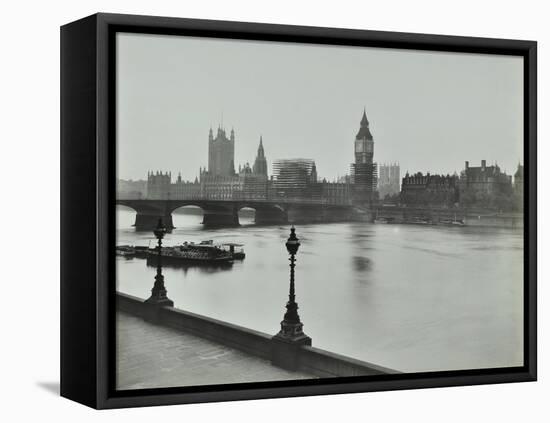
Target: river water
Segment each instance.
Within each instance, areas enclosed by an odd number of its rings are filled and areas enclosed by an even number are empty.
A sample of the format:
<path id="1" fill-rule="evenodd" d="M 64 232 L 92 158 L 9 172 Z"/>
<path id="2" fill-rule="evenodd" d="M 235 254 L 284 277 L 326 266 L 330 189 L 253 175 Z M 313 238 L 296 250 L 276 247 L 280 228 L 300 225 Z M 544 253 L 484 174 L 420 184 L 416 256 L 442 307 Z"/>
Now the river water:
<path id="1" fill-rule="evenodd" d="M 301 225 L 295 229 L 301 243 L 297 257 L 296 290 L 299 312 L 306 333 L 317 347 L 406 372 L 517 366 L 523 365 L 523 237 L 521 232 L 507 229 L 369 224 L 363 222 Z M 289 226 L 254 226 L 252 218 L 241 218 L 241 228 L 205 229 L 201 226 L 202 215 L 173 214 L 176 229 L 165 237 L 164 245 L 212 239 L 216 242 L 237 242 L 245 245 L 246 260 L 236 261 L 230 269 L 209 269 L 200 267 L 163 269 L 168 296 L 174 301 L 176 307 L 271 334 L 278 332 L 288 296 L 289 280 L 288 256 L 284 244 L 289 234 Z M 144 259 L 117 257 L 117 290 L 143 298 L 150 296 L 156 268 L 147 266 Z M 156 242 L 152 233 L 134 231 L 135 212 L 119 207 L 117 211 L 117 244 L 148 245 Z"/>

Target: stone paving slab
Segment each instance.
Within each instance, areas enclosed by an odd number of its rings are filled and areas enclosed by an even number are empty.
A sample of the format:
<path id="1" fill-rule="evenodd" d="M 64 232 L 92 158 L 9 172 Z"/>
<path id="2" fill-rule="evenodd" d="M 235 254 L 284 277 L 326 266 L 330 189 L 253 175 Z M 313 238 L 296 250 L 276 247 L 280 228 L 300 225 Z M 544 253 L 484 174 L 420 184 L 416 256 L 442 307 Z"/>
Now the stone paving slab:
<path id="1" fill-rule="evenodd" d="M 305 373 L 288 371 L 272 365 L 269 361 L 210 341 L 184 332 L 147 322 L 140 318 L 118 311 L 117 316 L 117 337 L 116 350 L 117 378 L 116 385 L 117 389 L 136 389 L 252 382 L 303 379 L 317 378 Z"/>

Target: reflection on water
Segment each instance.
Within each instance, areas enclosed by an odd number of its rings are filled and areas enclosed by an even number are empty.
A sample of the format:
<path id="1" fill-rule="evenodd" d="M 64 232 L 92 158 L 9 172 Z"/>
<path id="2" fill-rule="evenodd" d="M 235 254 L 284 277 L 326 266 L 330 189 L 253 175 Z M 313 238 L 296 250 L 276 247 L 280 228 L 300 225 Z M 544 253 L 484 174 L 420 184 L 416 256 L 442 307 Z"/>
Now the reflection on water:
<path id="1" fill-rule="evenodd" d="M 337 223 L 316 225 L 300 225 L 296 230 L 302 244 L 297 256 L 296 291 L 305 332 L 312 337 L 314 346 L 404 371 L 422 371 L 522 365 L 523 241 L 521 232 L 509 230 L 457 227 L 435 227 L 354 223 Z M 237 242 L 245 245 L 246 260 L 235 262 L 230 269 L 193 267 L 182 268 L 164 267 L 163 271 L 167 290 L 176 307 L 272 334 L 278 331 L 288 293 L 288 256 L 284 244 L 289 232 L 289 226 L 254 226 L 252 218 L 241 219 L 241 228 L 204 229 L 201 224 L 202 216 L 174 214 L 175 231 L 166 235 L 164 245 L 211 239 L 220 242 Z M 143 298 L 149 297 L 156 268 L 147 265 L 146 260 L 117 258 L 117 290 Z M 118 209 L 118 244 L 154 245 L 153 233 L 134 231 L 134 213 Z"/>
<path id="2" fill-rule="evenodd" d="M 231 270 L 233 266 L 232 262 L 226 263 L 204 264 L 199 265 L 195 264 L 191 264 L 188 262 L 181 262 L 169 261 L 164 258 L 162 261 L 162 269 L 168 268 L 181 270 L 185 274 L 187 274 L 188 270 L 191 269 L 200 273 L 205 273 L 209 274 L 220 271 L 227 270 Z M 152 267 L 156 269 L 158 260 L 157 256 L 150 256 L 145 260 L 148 267 Z"/>
<path id="3" fill-rule="evenodd" d="M 367 271 L 371 269 L 371 261 L 368 257 L 354 256 L 353 259 L 354 270 L 357 272 L 363 272 Z"/>

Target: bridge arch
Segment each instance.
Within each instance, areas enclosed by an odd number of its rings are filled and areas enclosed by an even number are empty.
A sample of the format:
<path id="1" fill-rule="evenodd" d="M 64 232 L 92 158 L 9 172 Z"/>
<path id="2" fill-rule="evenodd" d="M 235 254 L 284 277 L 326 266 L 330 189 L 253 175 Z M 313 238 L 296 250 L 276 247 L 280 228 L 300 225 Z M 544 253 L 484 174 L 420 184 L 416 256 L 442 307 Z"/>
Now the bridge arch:
<path id="1" fill-rule="evenodd" d="M 133 227 L 135 223 L 135 220 L 137 212 L 134 208 L 123 204 L 116 204 L 115 208 L 116 218 L 116 224 L 117 228 L 124 229 L 129 229 Z"/>
<path id="2" fill-rule="evenodd" d="M 173 222 L 175 227 L 177 228 L 193 226 L 202 225 L 204 218 L 205 210 L 199 205 L 186 204 L 175 208 L 171 211 Z"/>
<path id="3" fill-rule="evenodd" d="M 254 224 L 283 224 L 288 222 L 288 214 L 285 208 L 277 204 L 265 204 L 253 202 L 244 202 L 238 204 L 237 209 L 238 212 L 244 209 L 254 209 Z"/>
<path id="4" fill-rule="evenodd" d="M 157 226 L 159 218 L 170 232 L 174 227 L 172 218 L 170 205 L 160 200 L 125 199 L 116 199 L 115 204 L 118 206 L 124 206 L 134 210 L 136 213 L 134 227 L 138 230 L 148 231 L 153 229 Z"/>
<path id="5" fill-rule="evenodd" d="M 238 214 L 239 222 L 241 226 L 249 226 L 254 224 L 255 223 L 256 213 L 257 211 L 255 207 L 245 206 L 241 207 L 238 207 L 237 214 Z"/>

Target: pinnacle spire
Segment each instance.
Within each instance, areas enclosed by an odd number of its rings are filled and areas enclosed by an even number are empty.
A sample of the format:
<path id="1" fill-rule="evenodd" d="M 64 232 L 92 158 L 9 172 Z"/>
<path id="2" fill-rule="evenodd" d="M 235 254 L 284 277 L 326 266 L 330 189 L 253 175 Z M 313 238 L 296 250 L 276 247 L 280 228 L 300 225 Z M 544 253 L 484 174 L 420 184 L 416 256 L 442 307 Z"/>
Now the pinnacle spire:
<path id="1" fill-rule="evenodd" d="M 263 140 L 261 134 L 260 137 L 260 143 L 259 143 L 257 155 L 262 158 L 264 157 L 264 153 Z"/>
<path id="2" fill-rule="evenodd" d="M 373 140 L 372 134 L 370 132 L 369 126 L 369 122 L 366 115 L 366 108 L 364 108 L 364 109 L 360 124 L 360 128 L 356 136 L 356 140 L 365 139 L 369 140 Z"/>
<path id="3" fill-rule="evenodd" d="M 366 115 L 366 107 L 364 107 L 364 110 L 361 121 L 361 126 L 368 126 L 369 124 L 369 122 Z"/>
<path id="4" fill-rule="evenodd" d="M 260 140 L 255 161 L 252 168 L 252 173 L 257 175 L 261 175 L 267 179 L 267 162 L 265 156 L 263 144 L 263 138 L 260 134 Z"/>

